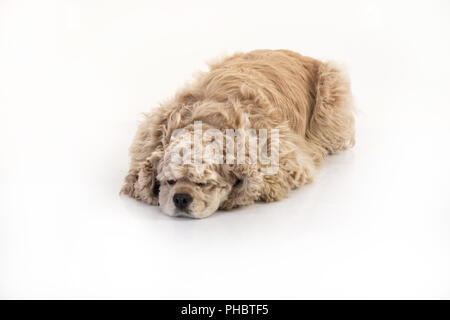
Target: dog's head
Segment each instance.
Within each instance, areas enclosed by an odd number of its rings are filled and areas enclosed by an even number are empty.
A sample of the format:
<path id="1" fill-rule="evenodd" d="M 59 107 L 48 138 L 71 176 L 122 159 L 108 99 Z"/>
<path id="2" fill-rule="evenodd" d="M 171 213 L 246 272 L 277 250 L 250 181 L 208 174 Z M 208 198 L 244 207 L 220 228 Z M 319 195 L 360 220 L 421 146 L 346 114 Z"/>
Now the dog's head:
<path id="1" fill-rule="evenodd" d="M 259 190 L 262 186 L 262 176 L 255 165 L 246 163 L 240 165 L 224 163 L 224 142 L 222 138 L 222 134 L 219 130 L 206 132 L 197 142 L 193 130 L 182 130 L 179 134 L 173 133 L 162 150 L 152 155 L 148 162 L 152 169 L 144 172 L 152 172 L 153 178 L 146 183 L 150 186 L 143 192 L 151 192 L 164 213 L 171 216 L 184 216 L 194 218 L 206 218 L 220 208 L 230 209 L 236 206 L 253 202 L 257 197 Z M 202 146 L 200 151 L 195 149 L 199 144 Z"/>
<path id="2" fill-rule="evenodd" d="M 251 149 L 250 141 L 255 141 L 254 131 L 250 130 L 248 117 L 232 103 L 220 105 L 202 105 L 201 114 L 188 107 L 173 110 L 170 114 L 159 117 L 152 125 L 155 133 L 152 137 L 152 143 L 139 143 L 137 151 L 153 149 L 152 153 L 139 164 L 136 172 L 131 173 L 123 192 L 153 205 L 159 205 L 163 212 L 171 216 L 186 216 L 194 218 L 208 217 L 218 209 L 229 209 L 239 206 L 248 205 L 259 199 L 265 187 L 263 182 L 265 173 L 259 153 L 266 149 L 271 140 L 258 140 L 258 161 L 255 162 L 254 152 L 256 147 Z M 201 137 L 196 136 L 196 126 L 198 122 L 202 122 Z M 271 163 L 278 165 L 278 154 L 271 151 L 271 155 L 277 155 Z M 146 137 L 144 129 L 142 136 L 137 137 L 144 141 Z M 231 141 L 232 148 L 231 154 L 228 147 Z M 201 151 L 196 149 L 201 144 Z M 276 144 L 271 143 L 271 148 Z M 232 134 L 227 133 L 234 130 Z"/>
<path id="3" fill-rule="evenodd" d="M 237 179 L 230 170 L 225 170 L 214 158 L 214 152 L 222 152 L 220 144 L 216 144 L 214 150 L 205 148 L 205 141 L 201 138 L 201 157 L 196 161 L 194 153 L 197 152 L 193 146 L 195 139 L 193 132 L 189 130 L 183 130 L 176 133 L 172 133 L 170 141 L 164 148 L 164 153 L 159 162 L 157 168 L 157 174 L 156 178 L 159 183 L 159 206 L 164 213 L 171 216 L 186 216 L 194 218 L 202 218 L 207 217 L 214 213 L 228 197 Z"/>

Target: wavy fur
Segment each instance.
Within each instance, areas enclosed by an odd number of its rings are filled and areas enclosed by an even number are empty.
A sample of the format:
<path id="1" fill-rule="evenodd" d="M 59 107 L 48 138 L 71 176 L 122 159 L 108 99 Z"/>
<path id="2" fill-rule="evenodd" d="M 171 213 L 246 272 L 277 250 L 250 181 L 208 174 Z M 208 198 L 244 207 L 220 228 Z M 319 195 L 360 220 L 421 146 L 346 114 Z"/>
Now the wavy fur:
<path id="1" fill-rule="evenodd" d="M 131 160 L 130 169 L 121 192 L 152 205 L 161 205 L 163 211 L 171 215 L 174 211 L 171 196 L 181 189 L 194 195 L 192 217 L 206 217 L 219 208 L 226 209 L 252 204 L 256 201 L 276 201 L 287 197 L 290 190 L 312 181 L 316 172 L 328 155 L 337 153 L 354 145 L 354 122 L 352 96 L 348 77 L 336 64 L 323 62 L 286 50 L 257 50 L 247 53 L 239 53 L 212 64 L 209 72 L 199 74 L 194 82 L 188 85 L 156 110 L 146 116 L 144 122 L 140 125 L 130 150 Z M 278 129 L 280 141 L 279 156 L 279 171 L 273 175 L 262 175 L 260 163 L 253 164 L 184 166 L 180 168 L 171 168 L 163 155 L 172 147 L 171 136 L 174 130 L 182 128 L 192 130 L 193 123 L 200 119 L 206 127 L 222 130 L 229 128 L 238 129 Z M 193 182 L 210 181 L 211 188 L 195 188 Z M 172 188 L 165 183 L 170 178 L 181 182 Z M 158 193 L 160 184 L 164 195 Z"/>

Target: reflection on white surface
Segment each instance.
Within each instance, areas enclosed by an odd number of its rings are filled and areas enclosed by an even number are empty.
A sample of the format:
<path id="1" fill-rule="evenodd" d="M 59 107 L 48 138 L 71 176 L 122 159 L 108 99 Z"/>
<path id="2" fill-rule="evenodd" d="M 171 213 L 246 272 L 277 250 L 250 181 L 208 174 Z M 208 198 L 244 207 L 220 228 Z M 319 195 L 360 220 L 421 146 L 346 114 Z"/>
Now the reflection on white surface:
<path id="1" fill-rule="evenodd" d="M 142 2 L 1 1 L 0 6 L 0 298 L 423 298 L 450 298 L 450 179 L 449 123 L 450 111 L 449 70 L 449 3 L 441 2 L 414 3 L 364 2 L 296 4 L 259 5 L 256 16 L 252 4 L 239 3 L 240 11 L 231 3 L 198 3 L 194 9 L 181 1 L 158 5 Z M 353 150 L 330 158 L 314 183 L 292 193 L 288 200 L 217 213 L 205 221 L 166 217 L 158 209 L 118 195 L 128 164 L 127 150 L 137 126 L 140 112 L 147 111 L 175 92 L 197 69 L 205 69 L 204 61 L 221 54 L 256 48 L 286 48 L 320 58 L 333 58 L 348 65 L 358 106 L 357 146 Z"/>

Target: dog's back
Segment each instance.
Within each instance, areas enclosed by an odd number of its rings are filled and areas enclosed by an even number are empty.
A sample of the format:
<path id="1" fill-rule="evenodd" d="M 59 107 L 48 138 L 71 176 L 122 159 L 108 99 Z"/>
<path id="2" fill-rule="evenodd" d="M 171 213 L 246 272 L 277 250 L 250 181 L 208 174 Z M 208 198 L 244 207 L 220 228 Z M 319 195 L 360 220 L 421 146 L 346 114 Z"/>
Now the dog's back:
<path id="1" fill-rule="evenodd" d="M 271 105 L 280 110 L 277 114 L 281 120 L 287 120 L 294 131 L 304 135 L 309 114 L 315 98 L 315 91 L 310 89 L 315 85 L 317 72 L 320 62 L 314 59 L 302 56 L 294 52 L 285 50 L 258 50 L 243 54 L 236 54 L 211 67 L 211 71 L 205 79 L 206 94 L 216 98 L 218 93 L 228 97 L 242 94 L 242 85 L 260 89 Z"/>
<path id="2" fill-rule="evenodd" d="M 335 153 L 354 144 L 354 121 L 352 107 L 352 98 L 349 80 L 339 67 L 331 63 L 327 63 L 286 50 L 257 50 L 247 53 L 239 53 L 225 59 L 211 66 L 211 70 L 201 81 L 204 97 L 219 100 L 225 100 L 237 95 L 242 100 L 243 86 L 247 86 L 261 91 L 268 100 L 271 108 L 276 108 L 277 112 L 270 112 L 271 116 L 275 117 L 274 121 L 288 121 L 289 125 L 293 131 L 320 147 L 324 153 Z M 255 106 L 255 108 L 262 108 L 264 104 Z"/>

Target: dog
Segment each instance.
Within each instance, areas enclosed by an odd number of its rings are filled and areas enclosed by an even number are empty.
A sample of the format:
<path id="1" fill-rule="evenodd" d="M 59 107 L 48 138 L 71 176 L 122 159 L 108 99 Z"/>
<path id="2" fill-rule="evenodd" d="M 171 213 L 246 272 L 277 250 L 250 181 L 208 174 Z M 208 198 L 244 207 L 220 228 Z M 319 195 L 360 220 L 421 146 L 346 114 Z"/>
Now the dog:
<path id="1" fill-rule="evenodd" d="M 349 78 L 339 66 L 332 62 L 324 62 L 287 50 L 256 50 L 246 53 L 238 53 L 211 64 L 209 71 L 200 74 L 173 97 L 148 114 L 140 125 L 130 149 L 131 163 L 121 193 L 153 205 L 159 205 L 162 211 L 169 216 L 185 216 L 193 218 L 206 218 L 219 209 L 227 210 L 237 207 L 250 205 L 257 201 L 270 202 L 286 198 L 291 190 L 311 182 L 327 156 L 338 153 L 354 145 L 354 108 Z M 247 149 L 256 136 L 257 156 L 261 153 L 267 156 L 255 160 L 254 154 Z M 198 128 L 202 131 L 213 132 L 208 138 L 195 136 Z M 235 148 L 243 152 L 224 147 L 234 143 Z M 199 156 L 200 161 L 192 161 L 193 154 Z M 265 132 L 263 139 L 254 132 Z M 196 141 L 198 147 L 196 151 L 191 150 Z M 266 158 L 275 159 L 274 163 L 268 162 Z"/>

